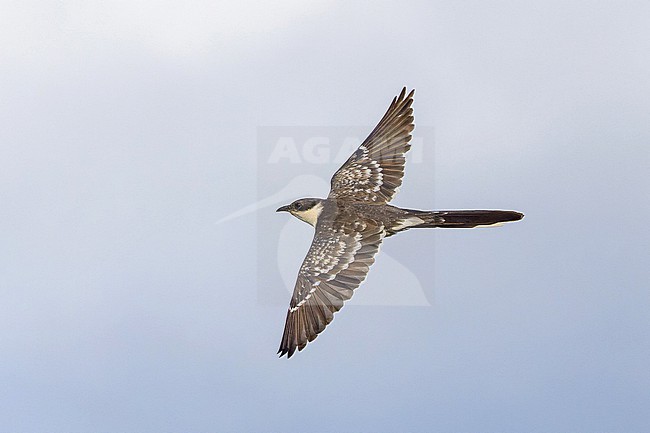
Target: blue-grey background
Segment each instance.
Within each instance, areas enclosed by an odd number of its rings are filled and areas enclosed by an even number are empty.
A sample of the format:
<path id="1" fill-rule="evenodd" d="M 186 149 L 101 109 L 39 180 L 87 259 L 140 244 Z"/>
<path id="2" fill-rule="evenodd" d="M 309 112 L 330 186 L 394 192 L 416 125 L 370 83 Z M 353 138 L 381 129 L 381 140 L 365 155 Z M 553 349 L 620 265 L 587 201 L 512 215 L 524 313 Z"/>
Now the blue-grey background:
<path id="1" fill-rule="evenodd" d="M 0 428 L 4 432 L 211 432 L 224 431 L 313 432 L 650 432 L 650 273 L 648 269 L 650 169 L 650 3 L 641 1 L 280 2 L 70 1 L 2 1 L 0 7 Z M 271 228 L 288 218 L 267 208 L 220 225 L 215 221 L 256 201 L 258 184 L 275 178 L 257 179 L 257 127 L 264 125 L 373 125 L 402 85 L 416 87 L 416 122 L 435 129 L 435 164 L 410 166 L 397 205 L 425 208 L 510 208 L 526 212 L 524 221 L 497 229 L 409 232 L 386 242 L 381 252 L 435 264 L 435 278 L 425 283 L 432 307 L 348 306 L 315 343 L 289 361 L 275 358 L 286 307 L 257 302 L 266 282 L 257 279 L 257 260 L 276 260 L 276 251 L 258 251 L 258 218 L 267 218 Z M 307 249 L 311 228 L 294 221 L 296 248 Z M 414 181 L 429 169 L 435 172 L 434 186 Z M 360 291 L 372 291 L 372 274 Z"/>

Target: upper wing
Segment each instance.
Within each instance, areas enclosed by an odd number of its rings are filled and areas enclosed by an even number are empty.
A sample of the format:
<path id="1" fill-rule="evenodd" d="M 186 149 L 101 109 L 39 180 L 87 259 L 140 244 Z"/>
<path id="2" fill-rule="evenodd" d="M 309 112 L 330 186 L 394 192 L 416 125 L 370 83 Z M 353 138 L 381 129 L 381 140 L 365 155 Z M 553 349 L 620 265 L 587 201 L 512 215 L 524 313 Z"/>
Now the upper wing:
<path id="1" fill-rule="evenodd" d="M 398 97 L 394 98 L 386 113 L 368 137 L 332 177 L 329 198 L 347 197 L 355 200 L 382 203 L 387 203 L 393 198 L 402 182 L 404 172 L 405 154 L 410 148 L 411 133 L 414 129 L 412 104 L 415 90 L 406 95 L 406 86 Z"/>
<path id="2" fill-rule="evenodd" d="M 332 320 L 334 313 L 341 309 L 345 301 L 351 298 L 353 291 L 364 280 L 385 233 L 383 225 L 370 221 L 353 221 L 342 223 L 335 221 L 317 225 L 315 235 L 308 253 L 299 271 L 286 319 L 284 332 L 278 353 L 282 356 L 286 354 L 291 357 L 296 349 L 301 350 L 319 335 Z"/>

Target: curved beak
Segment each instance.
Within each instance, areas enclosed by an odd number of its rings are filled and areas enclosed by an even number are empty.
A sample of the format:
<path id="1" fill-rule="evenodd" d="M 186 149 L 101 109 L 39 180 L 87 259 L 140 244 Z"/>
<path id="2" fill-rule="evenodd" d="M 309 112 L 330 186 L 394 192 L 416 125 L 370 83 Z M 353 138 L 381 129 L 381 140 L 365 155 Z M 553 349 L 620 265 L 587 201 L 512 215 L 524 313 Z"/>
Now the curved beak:
<path id="1" fill-rule="evenodd" d="M 282 211 L 288 212 L 289 210 L 289 206 L 287 205 L 285 206 L 283 206 L 277 209 L 276 212 L 284 212 Z"/>

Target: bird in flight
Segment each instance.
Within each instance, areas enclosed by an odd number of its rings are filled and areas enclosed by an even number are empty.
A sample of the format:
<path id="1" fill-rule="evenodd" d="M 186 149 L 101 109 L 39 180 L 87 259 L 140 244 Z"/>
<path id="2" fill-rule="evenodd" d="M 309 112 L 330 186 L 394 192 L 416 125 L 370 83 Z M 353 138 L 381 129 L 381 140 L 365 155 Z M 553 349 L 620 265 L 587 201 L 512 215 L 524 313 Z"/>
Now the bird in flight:
<path id="1" fill-rule="evenodd" d="M 407 94 L 406 87 L 392 101 L 387 111 L 374 129 L 361 145 L 335 173 L 331 180 L 331 189 L 327 198 L 303 198 L 281 207 L 276 212 L 285 211 L 316 228 L 309 250 L 299 270 L 286 318 L 283 336 L 278 352 L 279 356 L 291 357 L 296 350 L 301 351 L 322 332 L 365 278 L 383 239 L 411 228 L 469 228 L 498 225 L 502 223 L 520 220 L 524 214 L 515 211 L 493 210 L 463 210 L 425 211 L 399 208 L 388 204 L 396 194 L 402 182 L 406 153 L 410 148 L 411 133 L 414 128 L 412 108 L 414 89 Z"/>

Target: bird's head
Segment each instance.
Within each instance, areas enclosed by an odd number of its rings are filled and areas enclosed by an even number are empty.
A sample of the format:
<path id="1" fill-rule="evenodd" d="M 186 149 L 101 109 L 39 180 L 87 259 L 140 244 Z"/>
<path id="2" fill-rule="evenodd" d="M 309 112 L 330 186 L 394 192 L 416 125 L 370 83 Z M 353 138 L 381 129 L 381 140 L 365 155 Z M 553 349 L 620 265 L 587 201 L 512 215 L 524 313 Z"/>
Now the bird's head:
<path id="1" fill-rule="evenodd" d="M 313 226 L 315 226 L 320 215 L 323 209 L 323 200 L 314 198 L 304 198 L 295 201 L 288 205 L 278 208 L 275 212 L 280 212 L 285 211 L 290 213 L 297 218 Z"/>

